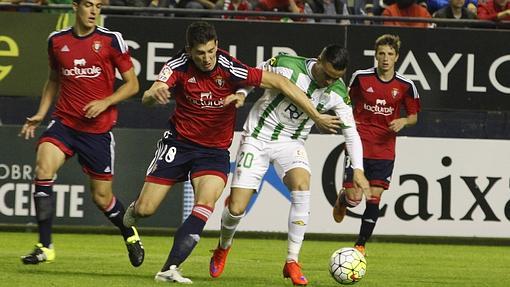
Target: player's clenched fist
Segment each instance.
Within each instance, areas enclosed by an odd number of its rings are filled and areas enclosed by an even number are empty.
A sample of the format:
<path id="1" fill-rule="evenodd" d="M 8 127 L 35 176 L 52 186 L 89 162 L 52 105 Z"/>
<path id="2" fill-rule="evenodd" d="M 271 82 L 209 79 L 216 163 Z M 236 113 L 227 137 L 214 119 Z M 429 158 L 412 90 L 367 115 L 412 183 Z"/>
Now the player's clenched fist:
<path id="1" fill-rule="evenodd" d="M 142 100 L 142 103 L 151 105 L 156 103 L 159 104 L 164 105 L 168 103 L 170 98 L 170 93 L 167 86 L 164 84 L 158 86 L 154 85 L 148 90 L 144 93 Z M 159 83 L 158 81 L 154 84 Z"/>

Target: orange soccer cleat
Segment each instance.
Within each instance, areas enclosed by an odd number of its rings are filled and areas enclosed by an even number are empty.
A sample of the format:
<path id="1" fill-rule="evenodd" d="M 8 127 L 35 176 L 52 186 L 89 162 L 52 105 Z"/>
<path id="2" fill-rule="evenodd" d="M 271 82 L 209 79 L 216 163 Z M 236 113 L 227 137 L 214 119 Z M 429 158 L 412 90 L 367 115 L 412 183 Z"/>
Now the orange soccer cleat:
<path id="1" fill-rule="evenodd" d="M 231 246 L 226 249 L 221 248 L 218 244 L 218 247 L 215 249 L 210 261 L 210 276 L 214 278 L 215 278 L 219 277 L 222 273 L 224 269 L 226 262 L 227 256 L 231 248 Z"/>
<path id="2" fill-rule="evenodd" d="M 335 222 L 339 223 L 342 222 L 346 214 L 347 208 L 347 206 L 343 203 L 340 202 L 340 197 L 346 195 L 343 195 L 343 191 L 341 191 L 338 196 L 334 207 L 333 210 L 333 217 L 335 221 Z"/>
<path id="3" fill-rule="evenodd" d="M 290 278 L 295 286 L 306 286 L 308 283 L 308 281 L 304 275 L 301 270 L 301 265 L 295 261 L 289 261 L 291 262 L 286 262 L 283 269 L 283 274 L 284 278 Z"/>
<path id="4" fill-rule="evenodd" d="M 364 245 L 355 245 L 354 248 L 359 251 L 362 255 L 366 257 L 366 250 Z"/>

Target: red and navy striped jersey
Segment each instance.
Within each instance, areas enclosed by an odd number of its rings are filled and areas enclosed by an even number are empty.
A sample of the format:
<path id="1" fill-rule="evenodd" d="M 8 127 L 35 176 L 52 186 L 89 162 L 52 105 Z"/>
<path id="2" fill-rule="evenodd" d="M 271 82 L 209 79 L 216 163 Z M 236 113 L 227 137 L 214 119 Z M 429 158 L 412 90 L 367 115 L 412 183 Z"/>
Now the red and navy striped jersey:
<path id="1" fill-rule="evenodd" d="M 188 54 L 182 51 L 168 61 L 162 68 L 157 80 L 165 83 L 169 86 L 176 101 L 175 113 L 169 120 L 174 124 L 179 135 L 186 139 L 202 146 L 226 149 L 231 145 L 235 123 L 236 109 L 234 104 L 224 107 L 225 98 L 234 93 L 238 88 L 248 86 L 259 86 L 262 78 L 262 70 L 247 66 L 231 56 L 225 51 L 218 49 L 216 65 L 211 71 L 203 72 L 197 68 Z"/>
<path id="2" fill-rule="evenodd" d="M 63 124 L 77 130 L 90 133 L 103 133 L 108 131 L 115 125 L 117 118 L 117 110 L 115 106 L 111 106 L 97 117 L 92 119 L 85 118 L 83 109 L 90 101 L 106 98 L 114 92 L 115 68 L 121 73 L 128 71 L 133 66 L 127 46 L 119 32 L 114 32 L 102 27 L 97 26 L 91 34 L 81 37 L 75 34 L 72 28 L 69 28 L 51 33 L 48 39 L 48 51 L 50 68 L 58 72 L 60 80 L 60 92 L 53 116 L 60 118 Z"/>
<path id="3" fill-rule="evenodd" d="M 389 129 L 390 122 L 401 117 L 401 106 L 403 106 L 407 115 L 416 114 L 420 111 L 420 104 L 419 95 L 413 82 L 396 72 L 392 79 L 386 82 L 381 80 L 378 76 L 375 68 L 365 70 L 359 70 L 354 73 L 351 80 L 349 94 L 353 103 L 354 115 L 358 131 L 363 143 L 364 158 L 394 160 L 395 154 L 396 133 Z"/>

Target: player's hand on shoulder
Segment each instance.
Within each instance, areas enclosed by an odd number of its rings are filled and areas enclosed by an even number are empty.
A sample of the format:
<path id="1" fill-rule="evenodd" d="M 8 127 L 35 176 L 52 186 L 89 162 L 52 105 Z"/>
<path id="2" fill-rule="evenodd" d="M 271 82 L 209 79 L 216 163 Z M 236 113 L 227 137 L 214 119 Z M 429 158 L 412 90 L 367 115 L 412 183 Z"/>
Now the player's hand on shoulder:
<path id="1" fill-rule="evenodd" d="M 106 110 L 111 104 L 110 99 L 109 101 L 106 97 L 105 99 L 91 101 L 82 109 L 85 113 L 85 117 L 91 119 L 89 118 L 94 118 L 96 117 Z"/>
<path id="2" fill-rule="evenodd" d="M 31 117 L 27 117 L 25 123 L 22 127 L 20 133 L 17 135 L 26 139 L 34 138 L 35 136 L 35 130 L 40 124 L 44 118 L 44 116 L 38 115 L 37 114 Z"/>
<path id="3" fill-rule="evenodd" d="M 315 124 L 320 131 L 327 133 L 332 133 L 336 134 L 338 129 L 341 127 L 341 121 L 339 117 L 335 115 L 324 114 L 320 114 L 318 118 L 314 120 Z"/>
<path id="4" fill-rule="evenodd" d="M 245 97 L 246 97 L 244 93 L 238 93 L 232 94 L 226 97 L 224 101 L 224 106 L 228 106 L 229 104 L 234 103 L 236 108 L 239 108 L 243 106 L 245 101 Z"/>

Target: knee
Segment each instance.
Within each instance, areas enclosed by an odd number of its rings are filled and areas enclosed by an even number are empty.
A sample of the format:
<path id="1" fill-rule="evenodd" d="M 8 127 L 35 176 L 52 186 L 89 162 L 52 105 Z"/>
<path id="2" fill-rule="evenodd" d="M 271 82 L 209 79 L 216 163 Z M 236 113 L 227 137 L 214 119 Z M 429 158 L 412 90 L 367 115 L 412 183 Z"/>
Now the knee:
<path id="1" fill-rule="evenodd" d="M 37 179 L 53 179 L 55 174 L 55 171 L 54 171 L 48 166 L 43 163 L 39 162 L 36 165 L 35 171 L 35 175 Z"/>
<path id="2" fill-rule="evenodd" d="M 154 214 L 156 209 L 154 205 L 148 202 L 138 201 L 140 200 L 136 201 L 136 202 L 134 210 L 136 215 L 139 217 L 148 217 Z"/>
<path id="3" fill-rule="evenodd" d="M 95 204 L 102 210 L 106 210 L 111 203 L 113 199 L 113 194 L 110 192 L 99 192 L 95 191 L 97 192 L 92 192 L 92 199 Z"/>
<path id="4" fill-rule="evenodd" d="M 345 192 L 345 200 L 347 204 L 349 207 L 353 207 L 357 206 L 361 203 L 363 195 L 363 193 L 354 192 L 350 192 L 349 191 Z"/>
<path id="5" fill-rule="evenodd" d="M 229 202 L 228 209 L 231 215 L 235 216 L 239 216 L 244 214 L 246 207 L 238 203 L 234 202 Z"/>

